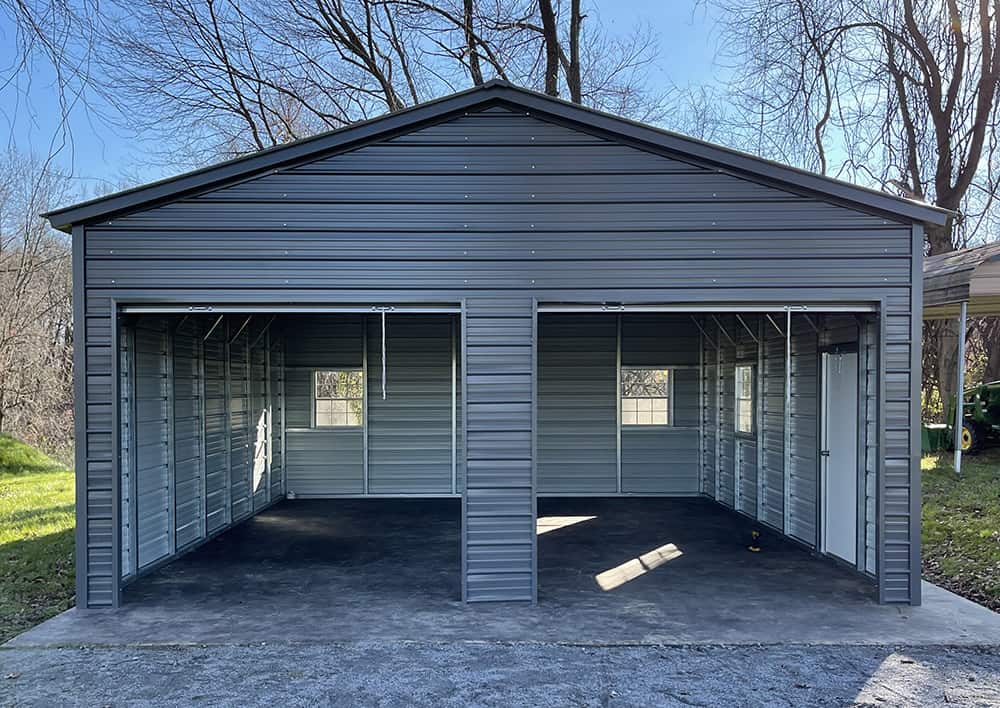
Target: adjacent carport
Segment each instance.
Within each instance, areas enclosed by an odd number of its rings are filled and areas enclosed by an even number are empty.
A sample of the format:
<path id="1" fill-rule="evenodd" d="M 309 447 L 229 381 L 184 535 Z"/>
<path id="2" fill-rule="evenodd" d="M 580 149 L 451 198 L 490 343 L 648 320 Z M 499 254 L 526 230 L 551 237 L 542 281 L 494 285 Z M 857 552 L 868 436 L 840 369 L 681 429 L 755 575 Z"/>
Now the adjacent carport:
<path id="1" fill-rule="evenodd" d="M 607 514 L 646 514 L 662 498 L 664 514 L 703 508 L 707 535 L 715 513 L 742 525 L 741 554 L 753 527 L 803 553 L 835 557 L 883 603 L 920 603 L 919 382 L 923 223 L 943 223 L 943 211 L 588 110 L 495 81 L 481 87 L 402 112 L 50 214 L 54 226 L 73 232 L 76 313 L 78 601 L 82 607 L 118 607 L 125 587 L 228 528 L 230 534 L 309 519 L 306 502 L 323 501 L 332 520 L 343 497 L 364 497 L 373 539 L 386 518 L 376 497 L 443 497 L 459 516 L 456 601 L 542 601 L 538 546 L 565 529 L 538 536 L 549 498 L 623 497 Z M 637 556 L 643 569 L 673 555 L 666 541 Z M 854 413 L 825 418 L 854 426 L 822 425 L 829 407 Z M 424 542 L 416 522 L 411 543 Z"/>
<path id="2" fill-rule="evenodd" d="M 957 319 L 958 342 L 956 355 L 957 391 L 960 398 L 965 388 L 964 368 L 966 344 L 967 316 L 1000 316 L 1000 243 L 992 243 L 980 247 L 955 251 L 927 258 L 924 263 L 924 320 Z M 954 438 L 954 465 L 956 473 L 961 473 L 963 420 L 964 406 L 956 406 L 953 424 Z M 945 411 L 949 405 L 944 401 Z"/>

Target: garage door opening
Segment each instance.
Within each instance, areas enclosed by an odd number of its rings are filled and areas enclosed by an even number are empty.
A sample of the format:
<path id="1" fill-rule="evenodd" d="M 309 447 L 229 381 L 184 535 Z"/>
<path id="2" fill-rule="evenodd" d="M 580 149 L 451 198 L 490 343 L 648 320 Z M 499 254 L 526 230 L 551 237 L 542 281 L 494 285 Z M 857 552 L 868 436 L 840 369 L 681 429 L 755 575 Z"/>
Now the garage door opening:
<path id="1" fill-rule="evenodd" d="M 334 601 L 330 593 L 358 584 L 416 592 L 422 587 L 455 600 L 461 596 L 461 499 L 464 487 L 459 352 L 459 315 L 449 308 L 364 308 L 340 312 L 233 311 L 124 307 L 118 323 L 119 448 L 121 571 L 125 602 L 138 602 L 183 581 L 191 593 L 202 587 L 205 602 L 245 602 L 256 593 L 265 596 L 295 577 L 317 589 L 317 600 Z M 183 555 L 188 556 L 157 573 L 159 568 Z"/>
<path id="2" fill-rule="evenodd" d="M 630 594 L 656 603 L 711 592 L 738 597 L 823 588 L 874 593 L 876 495 L 878 464 L 878 320 L 873 312 L 824 312 L 805 308 L 710 311 L 589 311 L 539 307 L 537 349 L 537 532 L 540 600 L 556 601 L 569 593 Z"/>

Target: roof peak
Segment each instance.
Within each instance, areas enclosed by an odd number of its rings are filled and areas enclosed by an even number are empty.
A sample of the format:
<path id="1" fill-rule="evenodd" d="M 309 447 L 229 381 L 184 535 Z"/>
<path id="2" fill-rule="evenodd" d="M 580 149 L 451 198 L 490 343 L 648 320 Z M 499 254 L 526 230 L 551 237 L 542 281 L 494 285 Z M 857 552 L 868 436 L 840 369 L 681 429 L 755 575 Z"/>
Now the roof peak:
<path id="1" fill-rule="evenodd" d="M 398 111 L 166 179 L 45 213 L 53 227 L 67 231 L 75 224 L 104 219 L 119 213 L 146 208 L 270 170 L 309 160 L 321 154 L 351 149 L 471 110 L 496 99 L 550 118 L 619 139 L 699 160 L 726 170 L 803 190 L 833 201 L 846 202 L 903 218 L 907 221 L 944 224 L 950 213 L 940 208 L 831 178 L 590 108 L 494 78 L 478 86 Z"/>

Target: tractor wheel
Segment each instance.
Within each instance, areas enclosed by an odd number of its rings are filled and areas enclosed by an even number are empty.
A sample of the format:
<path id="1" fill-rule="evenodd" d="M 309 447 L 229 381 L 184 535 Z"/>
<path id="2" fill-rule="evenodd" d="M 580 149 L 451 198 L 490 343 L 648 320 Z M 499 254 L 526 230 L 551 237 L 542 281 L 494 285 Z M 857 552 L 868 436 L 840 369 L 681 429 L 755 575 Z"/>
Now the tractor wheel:
<path id="1" fill-rule="evenodd" d="M 961 445 L 963 454 L 973 455 L 977 454 L 981 449 L 983 441 L 983 434 L 979 427 L 975 424 L 966 422 L 963 425 L 961 433 Z"/>

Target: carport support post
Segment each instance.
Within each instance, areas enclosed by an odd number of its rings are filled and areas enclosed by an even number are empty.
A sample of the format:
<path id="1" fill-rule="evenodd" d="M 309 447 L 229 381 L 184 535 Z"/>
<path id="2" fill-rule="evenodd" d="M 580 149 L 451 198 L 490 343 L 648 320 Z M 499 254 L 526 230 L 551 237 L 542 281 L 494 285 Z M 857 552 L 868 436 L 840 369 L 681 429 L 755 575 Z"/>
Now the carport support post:
<path id="1" fill-rule="evenodd" d="M 956 401 L 954 428 L 954 466 L 956 475 L 961 473 L 962 450 L 962 434 L 964 411 L 964 373 L 966 342 L 967 310 L 967 301 L 961 301 L 958 325 L 958 346 L 956 366 L 957 372 L 957 387 L 955 395 Z"/>

